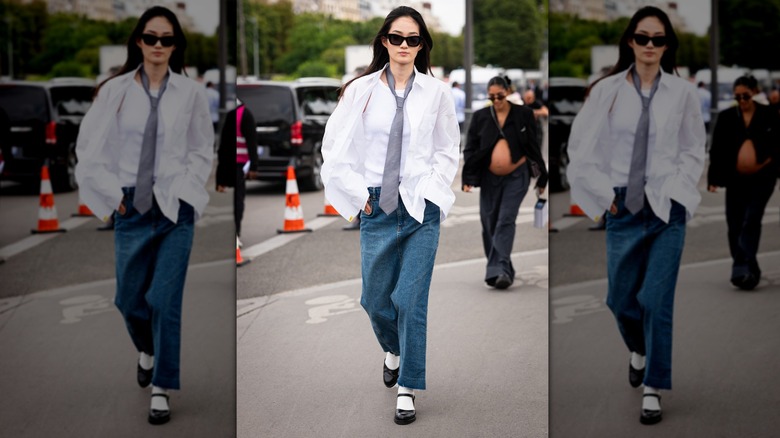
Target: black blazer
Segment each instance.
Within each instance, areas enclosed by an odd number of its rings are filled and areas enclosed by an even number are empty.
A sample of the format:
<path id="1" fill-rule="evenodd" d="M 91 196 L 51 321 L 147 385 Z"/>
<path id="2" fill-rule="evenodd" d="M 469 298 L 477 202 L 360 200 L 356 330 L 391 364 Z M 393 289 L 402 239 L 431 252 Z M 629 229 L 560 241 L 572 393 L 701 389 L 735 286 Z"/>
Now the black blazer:
<path id="1" fill-rule="evenodd" d="M 475 112 L 472 117 L 468 132 L 466 145 L 463 152 L 465 161 L 462 176 L 462 185 L 479 186 L 482 174 L 488 169 L 493 148 L 500 137 L 499 130 L 491 114 L 491 107 L 486 107 Z M 516 162 L 523 156 L 527 157 L 529 167 L 532 161 L 539 166 L 540 174 L 535 187 L 545 187 L 548 179 L 547 170 L 537 138 L 537 125 L 532 109 L 507 102 L 510 106 L 510 110 L 504 125 L 503 130 L 509 144 L 512 162 Z"/>
<path id="2" fill-rule="evenodd" d="M 226 114 L 221 136 L 220 147 L 218 153 L 218 165 L 216 173 L 216 179 L 217 185 L 231 187 L 235 187 L 236 169 L 236 108 Z M 249 156 L 250 168 L 251 171 L 257 171 L 258 166 L 257 143 L 257 137 L 255 124 L 255 120 L 249 108 L 245 108 L 242 119 L 241 128 L 242 133 L 246 141 Z"/>
<path id="3" fill-rule="evenodd" d="M 772 162 L 764 168 L 760 172 L 776 172 L 780 163 L 780 115 L 769 107 L 761 104 L 756 104 L 756 109 L 749 126 L 745 128 L 741 112 L 737 106 L 722 111 L 717 117 L 710 152 L 710 164 L 708 170 L 708 185 L 727 187 L 737 175 L 736 166 L 739 150 L 745 139 L 751 139 L 755 145 L 757 163 L 764 162 L 768 157 L 772 157 Z"/>

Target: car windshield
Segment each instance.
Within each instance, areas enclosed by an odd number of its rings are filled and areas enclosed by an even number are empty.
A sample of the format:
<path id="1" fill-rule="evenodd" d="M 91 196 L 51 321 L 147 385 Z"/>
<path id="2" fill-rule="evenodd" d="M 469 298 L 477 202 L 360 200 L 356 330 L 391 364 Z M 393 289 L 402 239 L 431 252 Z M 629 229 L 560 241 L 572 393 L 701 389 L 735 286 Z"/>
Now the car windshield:
<path id="1" fill-rule="evenodd" d="M 338 103 L 338 97 L 337 88 L 316 87 L 310 88 L 302 88 L 298 89 L 298 95 L 305 115 L 320 116 L 330 116 L 335 109 Z"/>
<path id="2" fill-rule="evenodd" d="M 51 87 L 51 93 L 53 104 L 59 116 L 84 116 L 91 105 L 94 91 L 94 87 L 84 86 L 64 86 L 60 87 Z"/>
<path id="3" fill-rule="evenodd" d="M 41 87 L 22 85 L 0 85 L 0 106 L 7 114 L 11 123 L 15 123 L 35 121 L 48 121 L 48 108 L 45 90 Z"/>
<path id="4" fill-rule="evenodd" d="M 551 115 L 576 115 L 583 104 L 584 100 L 585 88 L 580 86 L 555 86 L 549 88 L 549 110 Z"/>
<path id="5" fill-rule="evenodd" d="M 281 86 L 263 85 L 247 85 L 238 88 L 238 97 L 250 110 L 258 125 L 279 126 L 286 124 L 288 125 L 294 123 L 294 103 L 292 94 L 290 88 Z"/>

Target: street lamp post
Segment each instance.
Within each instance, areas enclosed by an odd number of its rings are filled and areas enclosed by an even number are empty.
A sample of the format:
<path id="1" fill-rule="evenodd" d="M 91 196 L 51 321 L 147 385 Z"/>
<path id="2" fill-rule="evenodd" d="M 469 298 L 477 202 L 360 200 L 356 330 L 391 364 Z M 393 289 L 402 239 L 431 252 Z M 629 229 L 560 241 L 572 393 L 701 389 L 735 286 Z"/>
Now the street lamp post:
<path id="1" fill-rule="evenodd" d="M 466 12 L 464 43 L 465 46 L 464 55 L 465 84 L 464 85 L 466 98 L 465 109 L 466 119 L 463 126 L 469 126 L 472 110 L 472 80 L 471 69 L 473 64 L 474 54 L 473 50 L 474 46 L 473 41 L 473 0 L 465 0 Z"/>
<path id="2" fill-rule="evenodd" d="M 5 22 L 7 23 L 8 31 L 8 39 L 7 43 L 8 55 L 8 66 L 9 78 L 13 79 L 14 75 L 13 68 L 13 56 L 12 33 L 12 24 L 11 17 L 7 15 L 5 18 Z"/>
<path id="3" fill-rule="evenodd" d="M 258 19 L 254 15 L 250 17 L 250 20 L 253 25 L 253 69 L 255 77 L 259 77 L 259 38 Z"/>

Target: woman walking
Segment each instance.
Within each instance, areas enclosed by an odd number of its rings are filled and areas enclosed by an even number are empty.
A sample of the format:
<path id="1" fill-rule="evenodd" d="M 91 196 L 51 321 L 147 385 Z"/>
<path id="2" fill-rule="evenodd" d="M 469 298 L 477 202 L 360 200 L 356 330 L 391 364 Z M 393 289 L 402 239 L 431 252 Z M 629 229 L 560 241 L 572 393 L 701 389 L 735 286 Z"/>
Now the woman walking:
<path id="1" fill-rule="evenodd" d="M 515 235 L 516 221 L 520 205 L 529 188 L 531 175 L 535 171 L 537 194 L 541 195 L 547 182 L 547 174 L 540 148 L 534 111 L 527 106 L 518 106 L 506 100 L 510 92 L 509 86 L 503 78 L 496 76 L 488 82 L 488 97 L 494 104 L 474 113 L 469 129 L 464 155 L 465 164 L 462 174 L 462 190 L 469 193 L 473 187 L 480 186 L 480 213 L 484 251 L 487 258 L 485 283 L 498 289 L 506 289 L 514 282 L 515 270 L 511 261 L 511 253 Z"/>
<path id="2" fill-rule="evenodd" d="M 361 260 L 363 285 L 361 303 L 368 315 L 380 346 L 386 354 L 383 366 L 383 383 L 389 388 L 399 385 L 394 423 L 407 424 L 416 420 L 414 390 L 425 390 L 426 334 L 428 295 L 438 242 L 440 225 L 456 198 L 450 187 L 458 168 L 460 135 L 451 92 L 445 83 L 430 77 L 430 52 L 433 42 L 421 15 L 410 7 L 399 7 L 390 12 L 373 41 L 373 60 L 364 74 L 344 85 L 339 103 L 327 124 L 322 150 L 324 159 L 322 174 L 327 199 L 341 215 L 351 221 L 360 213 Z"/>
<path id="3" fill-rule="evenodd" d="M 673 74 L 678 40 L 666 13 L 656 7 L 644 7 L 634 14 L 620 40 L 618 63 L 606 76 L 593 84 L 585 103 L 574 121 L 569 140 L 570 165 L 568 170 L 573 199 L 594 221 L 606 214 L 606 233 L 608 285 L 607 303 L 616 318 L 619 330 L 630 352 L 629 381 L 633 388 L 645 384 L 640 420 L 644 424 L 653 424 L 662 420 L 659 390 L 671 388 L 672 330 L 674 295 L 684 241 L 686 221 L 692 216 L 700 201 L 697 185 L 703 169 L 706 138 L 696 89 L 693 85 Z"/>
<path id="4" fill-rule="evenodd" d="M 151 402 L 148 421 L 153 424 L 164 424 L 171 418 L 167 391 L 180 388 L 179 372 L 182 296 L 193 236 L 193 227 L 208 202 L 205 184 L 211 170 L 214 137 L 205 88 L 182 75 L 186 42 L 182 29 L 174 13 L 164 7 L 151 7 L 141 16 L 127 43 L 127 61 L 118 73 L 98 87 L 95 100 L 82 122 L 77 143 L 78 165 L 76 171 L 81 197 L 98 218 L 114 221 L 117 289 L 115 303 L 123 316 L 132 341 L 140 355 L 137 367 L 137 382 L 142 387 L 152 385 Z"/>
<path id="5" fill-rule="evenodd" d="M 726 187 L 726 212 L 729 248 L 733 261 L 730 283 L 744 290 L 752 290 L 759 284 L 761 273 L 756 256 L 758 251 L 763 213 L 775 187 L 780 153 L 780 115 L 769 106 L 758 104 L 753 98 L 758 89 L 757 80 L 751 76 L 742 76 L 734 82 L 734 97 L 738 105 L 724 110 L 718 116 L 713 136 L 708 173 L 708 190 L 715 193 L 718 187 Z"/>

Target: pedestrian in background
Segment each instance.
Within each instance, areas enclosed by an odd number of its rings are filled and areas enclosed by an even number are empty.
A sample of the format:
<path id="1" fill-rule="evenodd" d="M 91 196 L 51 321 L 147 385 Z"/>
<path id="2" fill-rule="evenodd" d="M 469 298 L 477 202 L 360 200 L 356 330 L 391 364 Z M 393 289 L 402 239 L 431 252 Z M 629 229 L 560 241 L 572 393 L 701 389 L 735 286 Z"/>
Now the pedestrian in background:
<path id="1" fill-rule="evenodd" d="M 363 74 L 344 85 L 338 105 L 328 121 L 322 147 L 324 161 L 322 172 L 326 195 L 336 210 L 349 220 L 360 213 L 362 281 L 361 305 L 367 312 L 379 344 L 386 354 L 383 365 L 383 383 L 389 388 L 399 384 L 394 422 L 407 425 L 416 419 L 414 390 L 426 389 L 426 345 L 428 297 L 439 237 L 440 222 L 444 220 L 455 199 L 451 186 L 458 168 L 460 134 L 451 91 L 444 83 L 430 76 L 430 53 L 433 41 L 420 13 L 412 8 L 402 6 L 391 11 L 372 42 L 373 54 L 372 62 Z"/>
<path id="2" fill-rule="evenodd" d="M 710 130 L 711 112 L 711 94 L 704 83 L 705 82 L 699 81 L 697 91 L 699 96 L 701 108 L 700 108 L 705 127 L 705 130 L 708 134 Z"/>
<path id="3" fill-rule="evenodd" d="M 165 424 L 170 418 L 168 390 L 180 388 L 180 354 L 182 298 L 195 223 L 201 215 L 209 199 L 205 187 L 213 159 L 213 134 L 205 88 L 182 75 L 186 42 L 184 34 L 175 14 L 164 7 L 155 6 L 143 12 L 127 42 L 127 60 L 121 69 L 97 88 L 95 100 L 82 121 L 77 141 L 78 161 L 76 175 L 82 199 L 96 215 L 106 221 L 113 215 L 115 223 L 116 292 L 115 303 L 122 314 L 131 338 L 140 356 L 136 368 L 137 383 L 142 387 L 152 386 L 148 421 L 153 424 Z"/>
<path id="4" fill-rule="evenodd" d="M 241 224 L 245 208 L 246 181 L 257 178 L 258 159 L 257 146 L 256 123 L 252 113 L 242 102 L 238 100 L 238 106 L 227 113 L 221 134 L 220 147 L 218 153 L 218 164 L 216 174 L 216 191 L 225 192 L 227 187 L 234 187 L 234 217 L 237 237 L 240 243 L 241 229 Z"/>
<path id="5" fill-rule="evenodd" d="M 725 204 L 729 247 L 733 261 L 730 282 L 742 290 L 752 290 L 759 284 L 761 273 L 757 260 L 764 210 L 773 192 L 776 181 L 780 156 L 780 115 L 769 107 L 757 103 L 753 98 L 758 87 L 756 79 L 751 76 L 742 76 L 734 82 L 734 97 L 738 105 L 724 110 L 718 116 L 713 136 L 708 173 L 708 191 L 715 193 L 718 187 L 726 187 Z"/>
<path id="6" fill-rule="evenodd" d="M 543 103 L 536 99 L 536 93 L 531 89 L 529 89 L 524 92 L 523 99 L 524 105 L 533 110 L 533 112 L 536 122 L 536 129 L 537 141 L 541 146 L 543 142 L 543 120 L 549 116 L 549 110 Z"/>
<path id="7" fill-rule="evenodd" d="M 452 83 L 452 90 L 453 98 L 455 105 L 455 110 L 459 128 L 461 132 L 463 132 L 465 119 L 465 109 L 466 97 L 465 93 L 461 88 L 459 83 L 456 81 Z"/>
<path id="8" fill-rule="evenodd" d="M 220 97 L 219 93 L 216 89 L 212 81 L 208 81 L 206 85 L 206 90 L 211 118 L 214 132 L 218 132 L 219 116 L 219 109 Z"/>
<path id="9" fill-rule="evenodd" d="M 697 185 L 703 169 L 706 139 L 698 95 L 693 84 L 673 74 L 678 46 L 678 40 L 667 14 L 658 8 L 648 6 L 640 9 L 634 14 L 620 39 L 618 62 L 607 75 L 594 83 L 584 104 L 574 121 L 569 139 L 570 164 L 568 170 L 572 199 L 595 221 L 607 210 L 606 233 L 608 288 L 607 304 L 615 316 L 619 330 L 630 353 L 629 382 L 633 388 L 645 384 L 640 420 L 644 424 L 654 424 L 662 420 L 660 389 L 671 389 L 672 331 L 674 296 L 684 242 L 686 220 L 691 218 L 701 199 Z"/>
<path id="10" fill-rule="evenodd" d="M 517 217 L 521 203 L 529 188 L 532 175 L 536 180 L 537 194 L 542 195 L 547 182 L 547 173 L 538 140 L 536 122 L 533 111 L 529 107 L 512 104 L 507 99 L 510 89 L 505 79 L 497 76 L 488 81 L 488 97 L 494 105 L 475 111 L 470 124 L 464 154 L 465 161 L 462 176 L 462 190 L 469 193 L 475 187 L 480 187 L 480 216 L 482 227 L 483 248 L 487 259 L 485 283 L 498 289 L 506 289 L 513 283 L 516 273 L 511 260 L 511 253 L 515 235 Z"/>

